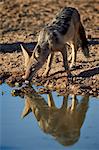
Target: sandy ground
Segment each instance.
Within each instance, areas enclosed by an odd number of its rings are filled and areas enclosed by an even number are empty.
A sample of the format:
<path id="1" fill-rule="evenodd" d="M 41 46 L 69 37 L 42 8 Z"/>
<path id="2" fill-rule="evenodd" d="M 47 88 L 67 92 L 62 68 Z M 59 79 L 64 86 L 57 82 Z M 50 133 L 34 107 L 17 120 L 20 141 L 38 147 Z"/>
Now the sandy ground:
<path id="1" fill-rule="evenodd" d="M 79 0 L 81 1 L 76 0 L 70 1 L 72 0 L 41 0 L 43 1 L 37 0 L 0 0 L 0 20 L 1 18 L 0 27 L 0 83 L 5 82 L 11 85 L 16 82 L 21 81 L 21 78 L 24 73 L 24 61 L 19 44 L 23 43 L 24 46 L 30 50 L 32 50 L 35 44 L 34 41 L 37 41 L 37 37 L 39 32 L 45 24 L 49 22 L 55 15 L 59 10 L 65 6 L 70 6 L 74 7 L 78 9 L 81 15 L 81 19 L 86 31 L 86 33 L 89 43 L 90 55 L 90 59 L 86 60 L 81 51 L 81 49 L 78 50 L 77 61 L 77 69 L 72 71 L 74 78 L 67 79 L 66 74 L 62 65 L 62 59 L 60 53 L 55 54 L 53 61 L 52 67 L 47 78 L 41 78 L 41 76 L 44 71 L 46 63 L 38 72 L 38 76 L 32 80 L 36 85 L 43 85 L 45 89 L 55 90 L 62 94 L 71 93 L 78 94 L 82 94 L 89 93 L 90 95 L 99 96 L 99 46 L 98 48 L 99 42 L 99 11 L 98 7 L 99 5 L 98 0 Z"/>

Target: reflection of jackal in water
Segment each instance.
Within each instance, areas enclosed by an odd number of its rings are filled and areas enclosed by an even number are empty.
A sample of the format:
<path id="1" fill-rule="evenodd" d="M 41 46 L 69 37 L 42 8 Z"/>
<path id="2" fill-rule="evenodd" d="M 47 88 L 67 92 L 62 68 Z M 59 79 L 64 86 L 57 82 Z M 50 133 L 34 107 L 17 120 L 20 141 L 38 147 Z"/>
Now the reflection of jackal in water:
<path id="1" fill-rule="evenodd" d="M 72 58 L 70 67 L 71 69 L 74 65 L 75 67 L 77 51 L 78 45 L 77 44 L 78 40 L 80 40 L 83 53 L 87 58 L 89 55 L 89 51 L 87 43 L 87 41 L 85 33 L 84 28 L 80 20 L 80 15 L 76 9 L 74 8 L 69 7 L 65 7 L 50 23 L 43 28 L 39 34 L 37 45 L 36 45 L 32 54 L 31 58 L 29 58 L 29 56 L 25 49 L 24 49 L 22 45 L 21 46 L 24 55 L 26 60 L 27 63 L 28 61 L 28 64 L 26 68 L 25 76 L 22 78 L 31 80 L 32 78 L 35 74 L 42 66 L 45 62 L 47 59 L 47 64 L 46 69 L 43 75 L 46 76 L 48 73 L 50 69 L 53 56 L 54 52 L 60 51 L 62 54 L 63 58 L 63 62 L 65 70 L 68 72 L 69 68 L 68 66 L 67 53 L 66 44 L 68 44 L 71 46 L 72 50 L 72 51 L 71 55 L 69 59 L 71 59 Z"/>
<path id="2" fill-rule="evenodd" d="M 25 94 L 25 106 L 24 110 L 22 114 L 22 117 L 24 117 L 32 111 L 34 114 L 36 118 L 41 129 L 46 133 L 48 133 L 52 135 L 60 143 L 66 146 L 67 145 L 71 145 L 77 142 L 80 136 L 80 130 L 84 121 L 85 117 L 88 107 L 89 96 L 85 95 L 79 103 L 75 95 L 72 96 L 72 102 L 71 106 L 68 106 L 68 95 L 63 97 L 63 102 L 61 108 L 58 108 L 56 107 L 51 93 L 48 94 L 48 102 L 46 102 L 44 98 L 36 93 L 36 92 L 33 88 L 32 92 L 33 94 L 29 93 L 27 89 L 27 92 Z"/>

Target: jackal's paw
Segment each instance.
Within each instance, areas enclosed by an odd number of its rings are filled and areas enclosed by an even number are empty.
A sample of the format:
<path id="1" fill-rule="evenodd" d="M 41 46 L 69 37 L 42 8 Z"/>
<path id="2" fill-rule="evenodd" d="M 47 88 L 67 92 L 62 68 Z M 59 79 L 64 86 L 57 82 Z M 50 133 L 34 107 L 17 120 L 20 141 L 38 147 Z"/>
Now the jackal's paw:
<path id="1" fill-rule="evenodd" d="M 69 78 L 73 78 L 74 77 L 73 74 L 70 73 L 66 76 Z"/>
<path id="2" fill-rule="evenodd" d="M 76 65 L 70 65 L 70 70 L 75 70 L 76 69 Z"/>
<path id="3" fill-rule="evenodd" d="M 67 76 L 68 78 L 72 78 L 73 76 L 71 72 L 71 70 L 67 70 L 66 73 L 67 71 Z"/>
<path id="4" fill-rule="evenodd" d="M 48 76 L 48 72 L 44 72 L 42 75 L 42 77 L 47 77 Z"/>

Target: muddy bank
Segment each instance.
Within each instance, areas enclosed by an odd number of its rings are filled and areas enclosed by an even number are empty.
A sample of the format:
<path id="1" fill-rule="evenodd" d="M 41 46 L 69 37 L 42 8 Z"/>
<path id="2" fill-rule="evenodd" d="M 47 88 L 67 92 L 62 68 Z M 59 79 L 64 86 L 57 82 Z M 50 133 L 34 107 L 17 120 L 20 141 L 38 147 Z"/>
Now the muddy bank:
<path id="1" fill-rule="evenodd" d="M 73 0 L 75 1 L 67 0 L 69 1 L 61 0 L 63 1 L 56 0 L 52 1 L 52 0 L 45 1 L 45 0 L 40 1 L 22 0 L 8 0 L 0 2 L 0 16 L 1 20 L 0 33 L 0 83 L 5 82 L 9 84 L 14 86 L 16 82 L 20 82 L 21 86 L 22 82 L 21 78 L 25 71 L 24 64 L 24 59 L 20 47 L 21 42 L 30 52 L 33 50 L 35 43 L 33 42 L 37 41 L 37 37 L 40 30 L 46 23 L 50 21 L 59 10 L 65 6 L 70 6 L 74 7 L 78 9 L 81 15 L 81 19 L 84 26 L 86 30 L 87 37 L 89 42 L 90 53 L 90 57 L 87 61 L 82 53 L 80 48 L 77 55 L 77 68 L 71 72 L 73 74 L 73 78 L 68 79 L 66 73 L 63 68 L 62 57 L 60 53 L 56 53 L 54 57 L 52 67 L 47 78 L 41 77 L 45 69 L 46 64 L 37 72 L 37 76 L 33 80 L 33 84 L 39 85 L 39 83 L 45 87 L 45 90 L 49 89 L 52 90 L 57 90 L 61 95 L 67 92 L 71 93 L 80 94 L 88 93 L 95 96 L 99 95 L 99 30 L 98 23 L 99 25 L 98 16 L 98 0 L 87 0 L 89 1 L 83 0 L 79 1 Z"/>
<path id="2" fill-rule="evenodd" d="M 49 73 L 48 77 L 43 78 L 42 75 L 45 69 L 46 65 L 46 62 L 44 65 L 37 73 L 38 74 L 34 77 L 33 78 L 32 83 L 38 86 L 44 86 L 44 89 L 42 89 L 46 91 L 48 90 L 52 90 L 50 91 L 56 90 L 59 94 L 63 94 L 62 95 L 67 93 L 83 95 L 87 93 L 91 94 L 89 95 L 98 96 L 99 94 L 99 71 L 98 62 L 97 58 L 95 61 L 94 56 L 90 58 L 92 60 L 86 61 L 83 57 L 82 53 L 79 52 L 79 55 L 77 63 L 77 67 L 76 69 L 71 71 L 73 77 L 69 78 L 68 79 L 67 74 L 64 70 L 63 64 L 62 57 L 60 53 L 56 53 L 54 57 L 52 67 Z M 19 82 L 19 86 L 21 86 L 25 84 L 23 80 L 22 82 L 22 76 L 23 76 L 25 72 L 24 61 L 24 57 L 23 57 L 21 52 L 16 52 L 18 51 L 11 53 L 1 53 L 0 61 L 1 63 L 0 68 L 1 66 L 0 75 L 0 83 L 1 83 L 5 82 L 11 86 L 15 86 L 17 82 L 18 84 Z M 80 57 L 81 59 L 81 60 L 79 59 Z M 92 59 L 93 57 L 93 61 Z"/>

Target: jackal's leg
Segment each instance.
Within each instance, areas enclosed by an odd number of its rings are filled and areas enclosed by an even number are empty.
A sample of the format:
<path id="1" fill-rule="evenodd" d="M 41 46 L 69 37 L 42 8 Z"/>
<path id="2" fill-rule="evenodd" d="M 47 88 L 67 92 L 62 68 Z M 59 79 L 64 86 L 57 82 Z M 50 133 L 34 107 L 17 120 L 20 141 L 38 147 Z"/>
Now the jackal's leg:
<path id="1" fill-rule="evenodd" d="M 75 39 L 75 43 L 74 41 L 71 45 L 72 49 L 72 61 L 70 65 L 70 69 L 71 68 L 75 67 L 76 63 L 77 51 L 77 43 Z"/>
<path id="2" fill-rule="evenodd" d="M 71 53 L 68 58 L 68 61 L 71 61 L 72 57 L 72 53 Z"/>
<path id="3" fill-rule="evenodd" d="M 54 107 L 55 108 L 56 107 L 54 101 L 52 94 L 53 93 L 49 93 L 48 96 L 48 106 L 50 107 Z"/>
<path id="4" fill-rule="evenodd" d="M 81 42 L 82 51 L 84 55 L 84 56 L 88 58 L 89 57 L 89 53 L 88 42 L 87 40 L 85 31 L 83 26 L 80 22 L 79 31 L 79 35 Z"/>
<path id="5" fill-rule="evenodd" d="M 66 111 L 68 104 L 68 93 L 67 95 L 63 97 L 63 102 L 61 107 L 62 111 L 64 108 Z"/>
<path id="6" fill-rule="evenodd" d="M 68 70 L 70 68 L 68 66 L 67 53 L 66 47 L 64 47 L 61 52 L 62 54 L 63 59 L 63 63 L 65 70 Z"/>
<path id="7" fill-rule="evenodd" d="M 54 54 L 52 53 L 50 53 L 48 57 L 46 69 L 42 76 L 47 76 L 51 67 L 51 65 L 53 57 Z"/>
<path id="8" fill-rule="evenodd" d="M 72 111 L 76 110 L 78 103 L 78 101 L 76 95 L 72 95 L 72 99 L 71 110 Z"/>

